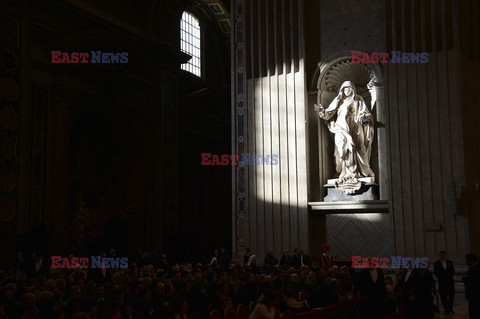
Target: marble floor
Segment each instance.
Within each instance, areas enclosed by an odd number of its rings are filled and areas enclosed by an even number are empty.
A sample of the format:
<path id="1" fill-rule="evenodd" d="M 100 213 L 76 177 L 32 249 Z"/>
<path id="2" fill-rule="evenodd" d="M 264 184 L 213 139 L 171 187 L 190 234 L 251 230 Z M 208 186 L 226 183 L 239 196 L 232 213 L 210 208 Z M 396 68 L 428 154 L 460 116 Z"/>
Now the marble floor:
<path id="1" fill-rule="evenodd" d="M 449 314 L 447 315 L 443 314 L 443 309 L 440 304 L 440 307 L 441 313 L 437 314 L 435 314 L 435 318 L 456 319 L 469 319 L 468 312 L 468 303 L 465 299 L 465 295 L 463 294 L 457 293 L 455 296 L 454 306 L 453 308 L 455 312 L 454 314 Z"/>

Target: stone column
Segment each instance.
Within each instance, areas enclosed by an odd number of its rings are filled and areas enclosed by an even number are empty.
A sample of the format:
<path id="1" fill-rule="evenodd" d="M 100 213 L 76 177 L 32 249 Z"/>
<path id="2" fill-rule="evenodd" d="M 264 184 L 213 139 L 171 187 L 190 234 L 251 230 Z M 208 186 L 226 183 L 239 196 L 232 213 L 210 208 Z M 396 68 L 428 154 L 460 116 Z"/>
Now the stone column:
<path id="1" fill-rule="evenodd" d="M 383 82 L 379 81 L 374 83 L 374 92 L 376 100 L 375 110 L 377 119 L 376 130 L 378 145 L 378 173 L 377 182 L 380 186 L 380 200 L 389 200 L 390 194 L 390 186 L 388 174 L 389 169 L 388 164 L 388 156 L 386 124 L 388 120 L 387 116 L 387 112 L 384 99 L 384 86 Z"/>
<path id="2" fill-rule="evenodd" d="M 246 80 L 245 67 L 246 63 L 245 56 L 245 24 L 244 18 L 245 0 L 236 0 L 232 9 L 233 26 L 232 51 L 232 93 L 234 97 L 232 101 L 232 154 L 240 154 L 246 151 L 246 147 L 247 107 L 245 99 L 246 94 L 245 90 Z M 232 166 L 232 261 L 235 263 L 242 263 L 241 255 L 243 255 L 243 249 L 247 246 L 248 230 L 248 224 L 247 209 L 248 205 L 247 188 L 247 171 L 244 165 Z"/>
<path id="3" fill-rule="evenodd" d="M 58 86 L 53 89 L 52 100 L 52 154 L 51 158 L 52 162 L 51 169 L 51 195 L 50 230 L 52 235 L 51 248 L 51 253 L 57 255 L 66 253 L 68 248 L 70 220 L 70 152 L 69 148 L 70 130 L 70 116 L 72 99 L 75 94 L 74 90 L 65 86 Z"/>
<path id="4" fill-rule="evenodd" d="M 147 243 L 147 249 L 162 250 L 165 248 L 163 242 L 164 238 L 177 233 L 178 199 L 178 159 L 178 88 L 177 78 L 169 73 L 163 72 L 159 77 L 158 82 L 155 87 L 152 100 L 152 110 L 150 120 L 151 130 L 152 134 L 149 142 L 151 151 L 151 168 L 150 183 L 152 186 L 151 195 L 151 212 L 147 212 L 147 233 L 146 238 L 150 238 L 150 243 Z"/>

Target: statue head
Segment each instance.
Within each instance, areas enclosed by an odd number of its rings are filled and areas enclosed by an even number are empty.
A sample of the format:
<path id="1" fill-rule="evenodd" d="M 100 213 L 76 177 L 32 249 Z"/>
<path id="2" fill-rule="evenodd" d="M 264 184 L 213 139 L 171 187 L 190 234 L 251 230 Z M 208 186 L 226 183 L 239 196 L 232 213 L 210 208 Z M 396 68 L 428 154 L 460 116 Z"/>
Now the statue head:
<path id="1" fill-rule="evenodd" d="M 342 99 L 356 95 L 356 91 L 355 86 L 351 81 L 345 81 L 342 85 L 339 91 L 339 98 Z"/>
<path id="2" fill-rule="evenodd" d="M 344 95 L 347 97 L 348 97 L 353 93 L 353 89 L 352 88 L 347 86 L 347 88 L 346 86 L 343 90 Z"/>

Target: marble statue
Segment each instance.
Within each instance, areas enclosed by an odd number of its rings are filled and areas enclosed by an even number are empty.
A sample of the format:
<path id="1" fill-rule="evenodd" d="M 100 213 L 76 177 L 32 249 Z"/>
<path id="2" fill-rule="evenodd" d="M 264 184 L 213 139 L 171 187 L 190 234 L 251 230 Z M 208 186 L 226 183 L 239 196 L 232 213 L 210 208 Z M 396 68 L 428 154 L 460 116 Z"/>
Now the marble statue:
<path id="1" fill-rule="evenodd" d="M 356 90 L 354 84 L 349 81 L 345 81 L 342 85 L 337 96 L 326 109 L 320 104 L 315 104 L 314 108 L 320 117 L 328 122 L 328 128 L 334 135 L 335 149 L 334 153 L 338 178 L 334 182 L 336 188 L 347 194 L 354 194 L 361 186 L 361 181 L 374 182 L 374 173 L 369 165 L 374 133 L 373 122 L 373 118 L 367 106 L 362 97 L 356 94 Z"/>

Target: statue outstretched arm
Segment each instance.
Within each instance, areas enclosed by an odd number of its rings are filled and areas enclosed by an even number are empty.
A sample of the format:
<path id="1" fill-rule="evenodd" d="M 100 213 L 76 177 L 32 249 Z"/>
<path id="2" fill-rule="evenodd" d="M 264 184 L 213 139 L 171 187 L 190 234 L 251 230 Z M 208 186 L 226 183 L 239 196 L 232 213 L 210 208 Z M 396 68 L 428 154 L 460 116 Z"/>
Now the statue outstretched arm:
<path id="1" fill-rule="evenodd" d="M 358 119 L 361 124 L 365 125 L 370 124 L 368 125 L 373 125 L 373 117 L 366 106 L 366 104 L 362 101 L 360 105 L 360 110 L 358 114 Z"/>
<path id="2" fill-rule="evenodd" d="M 317 112 L 321 118 L 322 117 L 323 117 L 325 113 L 325 111 L 324 107 L 320 104 L 314 104 L 314 108 L 315 112 Z"/>
<path id="3" fill-rule="evenodd" d="M 320 104 L 314 104 L 314 110 L 318 113 L 319 117 L 325 120 L 328 120 L 334 116 L 336 112 L 336 108 L 332 108 L 333 101 L 331 105 L 328 109 L 326 109 Z"/>

